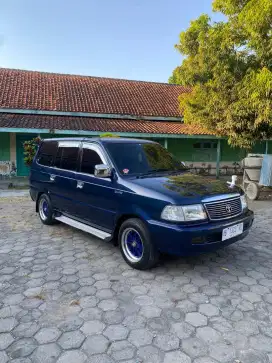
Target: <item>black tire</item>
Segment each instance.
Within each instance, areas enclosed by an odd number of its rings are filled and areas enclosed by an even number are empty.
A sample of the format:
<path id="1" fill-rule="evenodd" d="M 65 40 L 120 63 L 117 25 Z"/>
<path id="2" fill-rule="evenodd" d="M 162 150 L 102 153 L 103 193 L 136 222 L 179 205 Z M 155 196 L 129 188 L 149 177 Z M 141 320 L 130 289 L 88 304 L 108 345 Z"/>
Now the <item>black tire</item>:
<path id="1" fill-rule="evenodd" d="M 50 199 L 47 194 L 43 194 L 39 197 L 38 202 L 38 212 L 41 222 L 46 225 L 52 225 L 56 223 L 56 221 L 54 220 L 52 204 Z"/>
<path id="2" fill-rule="evenodd" d="M 123 257 L 127 264 L 136 269 L 142 270 L 149 269 L 155 266 L 159 259 L 159 253 L 150 238 L 149 232 L 145 224 L 141 220 L 136 218 L 132 218 L 125 221 L 121 226 L 119 231 L 118 240 L 120 249 Z M 126 244 L 128 233 L 134 234 L 138 238 L 136 239 L 140 238 L 140 243 L 142 246 L 142 252 L 137 257 L 133 257 L 133 255 L 129 250 L 127 242 Z"/>

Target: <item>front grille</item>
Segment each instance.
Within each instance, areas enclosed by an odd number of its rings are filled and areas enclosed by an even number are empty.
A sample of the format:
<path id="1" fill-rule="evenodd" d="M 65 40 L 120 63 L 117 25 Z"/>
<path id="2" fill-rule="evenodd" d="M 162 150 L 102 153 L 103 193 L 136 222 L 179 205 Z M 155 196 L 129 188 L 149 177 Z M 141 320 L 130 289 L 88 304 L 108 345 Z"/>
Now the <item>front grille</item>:
<path id="1" fill-rule="evenodd" d="M 204 205 L 206 209 L 208 216 L 211 220 L 217 220 L 228 219 L 239 215 L 242 213 L 242 209 L 240 197 L 235 198 L 223 200 L 223 201 L 214 202 L 206 203 Z"/>

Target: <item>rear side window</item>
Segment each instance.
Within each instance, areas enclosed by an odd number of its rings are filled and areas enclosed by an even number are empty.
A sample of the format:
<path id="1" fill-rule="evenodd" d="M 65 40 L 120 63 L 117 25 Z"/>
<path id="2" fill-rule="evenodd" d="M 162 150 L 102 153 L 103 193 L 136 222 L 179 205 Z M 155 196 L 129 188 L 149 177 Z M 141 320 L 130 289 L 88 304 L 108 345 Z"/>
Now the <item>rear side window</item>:
<path id="1" fill-rule="evenodd" d="M 59 168 L 72 171 L 76 171 L 77 170 L 77 166 L 78 154 L 79 150 L 78 143 L 68 143 L 60 142 L 59 145 L 57 154 L 55 162 L 55 167 Z"/>
<path id="2" fill-rule="evenodd" d="M 55 141 L 47 141 L 43 142 L 39 150 L 39 152 L 37 158 L 38 163 L 45 166 L 52 166 L 56 156 L 58 148 L 58 143 Z"/>
<path id="3" fill-rule="evenodd" d="M 81 172 L 93 175 L 94 174 L 94 170 L 96 165 L 103 164 L 103 162 L 97 152 L 94 150 L 86 148 L 83 148 L 82 158 L 81 167 Z"/>

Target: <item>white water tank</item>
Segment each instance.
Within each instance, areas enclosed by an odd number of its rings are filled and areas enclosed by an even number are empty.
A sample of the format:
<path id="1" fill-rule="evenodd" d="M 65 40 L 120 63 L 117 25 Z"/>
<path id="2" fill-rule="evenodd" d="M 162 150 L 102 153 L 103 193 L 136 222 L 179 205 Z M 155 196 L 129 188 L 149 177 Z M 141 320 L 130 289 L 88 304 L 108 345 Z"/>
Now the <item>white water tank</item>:
<path id="1" fill-rule="evenodd" d="M 264 154 L 248 154 L 248 156 L 242 160 L 242 166 L 247 174 L 250 180 L 252 181 L 259 182 L 263 159 Z"/>

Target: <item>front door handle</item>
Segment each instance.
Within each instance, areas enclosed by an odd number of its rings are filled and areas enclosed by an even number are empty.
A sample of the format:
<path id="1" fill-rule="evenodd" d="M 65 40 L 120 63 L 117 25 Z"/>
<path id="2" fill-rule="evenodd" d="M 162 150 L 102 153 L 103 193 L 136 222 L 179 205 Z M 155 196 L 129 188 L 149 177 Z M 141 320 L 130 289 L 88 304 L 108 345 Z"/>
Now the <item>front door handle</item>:
<path id="1" fill-rule="evenodd" d="M 50 181 L 53 181 L 51 182 L 55 181 L 56 175 L 52 175 L 51 173 L 50 177 Z"/>
<path id="2" fill-rule="evenodd" d="M 80 181 L 78 181 L 77 184 L 77 188 L 82 189 L 84 185 L 84 182 Z"/>

